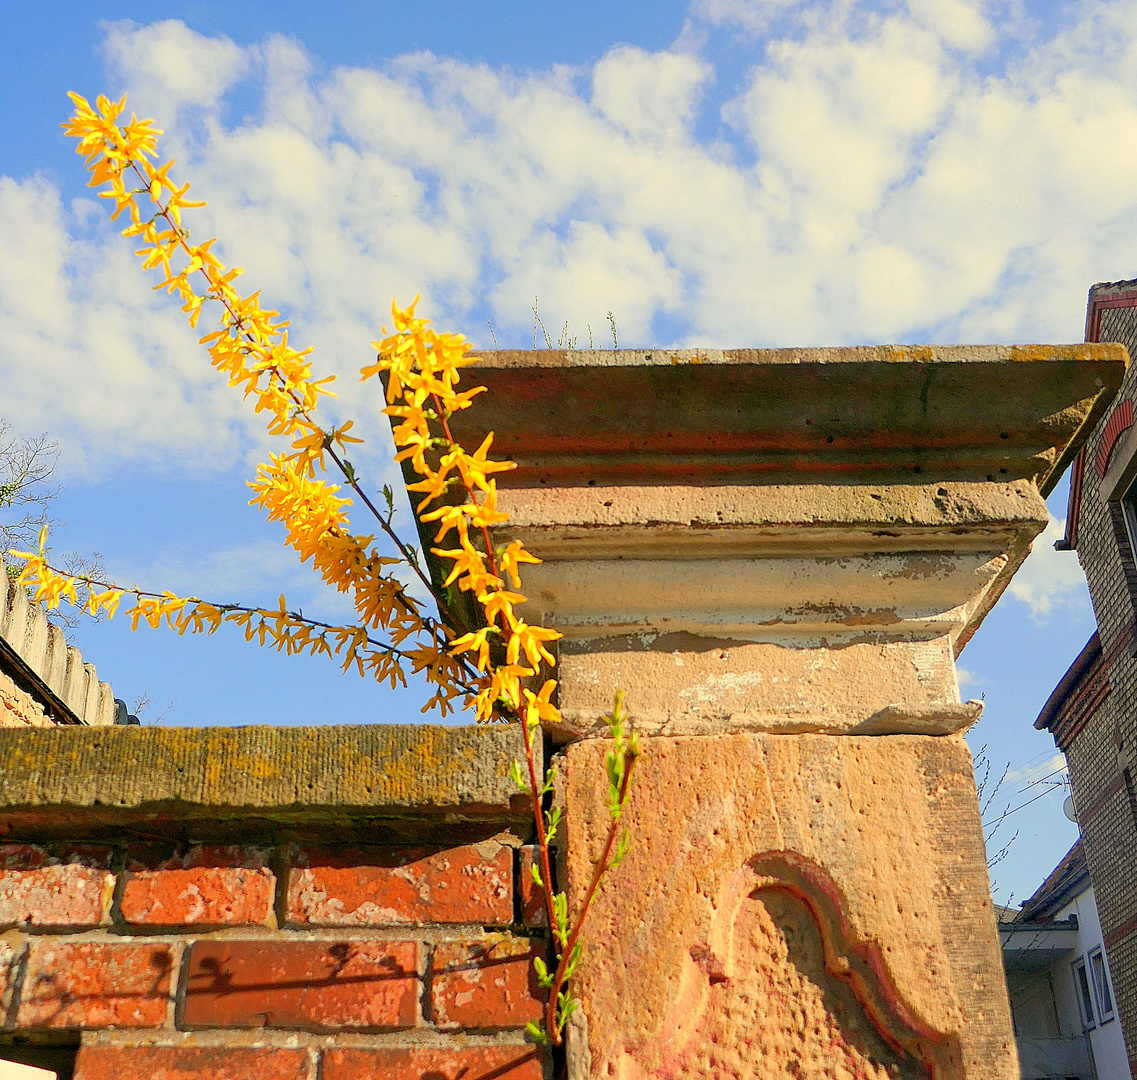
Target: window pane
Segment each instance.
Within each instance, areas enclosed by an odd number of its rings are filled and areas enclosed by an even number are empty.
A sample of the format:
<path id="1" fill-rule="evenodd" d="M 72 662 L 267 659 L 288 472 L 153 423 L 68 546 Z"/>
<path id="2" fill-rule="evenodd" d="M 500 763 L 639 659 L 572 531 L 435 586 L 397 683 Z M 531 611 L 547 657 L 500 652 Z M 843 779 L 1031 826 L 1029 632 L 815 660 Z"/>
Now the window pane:
<path id="1" fill-rule="evenodd" d="M 1090 1028 L 1095 1027 L 1095 1020 L 1091 992 L 1084 962 L 1078 960 L 1073 967 L 1077 994 L 1082 1013 L 1082 1017 L 1085 1027 Z"/>
<path id="2" fill-rule="evenodd" d="M 1091 971 L 1098 1008 L 1099 1015 L 1104 1018 L 1113 1014 L 1113 1008 L 1108 979 L 1103 956 L 1101 952 L 1096 952 L 1090 956 Z"/>
<path id="3" fill-rule="evenodd" d="M 1135 482 L 1124 495 L 1121 501 L 1124 520 L 1131 548 L 1137 560 L 1137 482 Z"/>

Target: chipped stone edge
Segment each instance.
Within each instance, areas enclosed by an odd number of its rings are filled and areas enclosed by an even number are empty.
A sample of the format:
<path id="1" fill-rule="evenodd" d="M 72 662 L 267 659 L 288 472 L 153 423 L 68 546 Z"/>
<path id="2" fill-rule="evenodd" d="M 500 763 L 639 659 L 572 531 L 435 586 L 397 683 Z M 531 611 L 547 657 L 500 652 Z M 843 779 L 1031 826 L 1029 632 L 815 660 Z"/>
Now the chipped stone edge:
<path id="1" fill-rule="evenodd" d="M 85 661 L 80 650 L 68 644 L 61 628 L 49 622 L 42 604 L 29 599 L 26 592 L 9 579 L 2 553 L 0 553 L 0 638 L 7 647 L 9 665 L 26 669 L 13 672 L 16 682 L 61 723 L 94 726 L 112 726 L 115 718 L 114 694 L 110 685 L 99 680 L 95 666 Z"/>
<path id="2" fill-rule="evenodd" d="M 916 705 L 890 704 L 865 717 L 824 718 L 763 711 L 733 712 L 725 715 L 672 717 L 638 713 L 634 718 L 635 729 L 644 737 L 703 736 L 726 734 L 761 734 L 896 735 L 948 736 L 964 733 L 980 719 L 984 706 L 982 701 L 972 700 L 966 702 Z M 608 733 L 602 710 L 566 710 L 559 725 L 544 724 L 546 732 L 558 745 L 583 739 L 607 737 Z"/>

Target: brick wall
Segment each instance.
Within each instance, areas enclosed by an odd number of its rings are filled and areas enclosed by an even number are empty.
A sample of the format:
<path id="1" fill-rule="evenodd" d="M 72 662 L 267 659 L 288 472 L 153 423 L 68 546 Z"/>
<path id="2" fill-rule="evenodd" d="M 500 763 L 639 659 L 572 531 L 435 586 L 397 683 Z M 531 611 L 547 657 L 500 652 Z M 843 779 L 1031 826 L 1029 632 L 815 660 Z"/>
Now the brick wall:
<path id="1" fill-rule="evenodd" d="M 531 961 L 548 947 L 528 873 L 529 810 L 508 773 L 522 746 L 515 729 L 361 725 L 323 728 L 143 729 L 137 727 L 0 729 L 0 969 L 4 994 L 0 1058 L 48 1066 L 69 1080 L 125 1080 L 546 1080 L 554 1067 L 549 1052 L 529 1041 L 523 1028 L 541 1009 Z"/>
<path id="2" fill-rule="evenodd" d="M 1110 689 L 1066 748 L 1075 801 L 1098 904 L 1131 1069 L 1137 1074 L 1137 890 L 1133 885 L 1133 868 L 1137 855 L 1137 823 L 1124 781 L 1121 752 L 1137 765 L 1137 660 L 1133 657 L 1137 619 L 1137 571 L 1119 505 L 1104 500 L 1099 470 L 1093 465 L 1105 441 L 1113 435 L 1109 420 L 1137 400 L 1137 371 L 1131 366 L 1114 403 L 1085 444 L 1079 516 L 1077 526 L 1077 552 L 1088 581 L 1101 642 L 1103 675 Z M 1091 340 L 1120 341 L 1137 357 L 1137 282 L 1093 287 L 1086 329 Z"/>
<path id="3" fill-rule="evenodd" d="M 131 1077 L 264 1080 L 378 1080 L 386 1077 L 539 1080 L 545 1076 L 546 1054 L 524 1041 L 522 1027 L 540 1014 L 540 992 L 532 976 L 532 957 L 546 954 L 546 938 L 525 925 L 517 874 L 522 854 L 509 834 L 479 843 L 454 846 L 175 845 L 137 842 L 119 845 L 0 844 L 0 924 L 9 929 L 2 944 L 8 1029 L 15 1037 L 87 1036 L 76 1058 L 75 1080 Z"/>

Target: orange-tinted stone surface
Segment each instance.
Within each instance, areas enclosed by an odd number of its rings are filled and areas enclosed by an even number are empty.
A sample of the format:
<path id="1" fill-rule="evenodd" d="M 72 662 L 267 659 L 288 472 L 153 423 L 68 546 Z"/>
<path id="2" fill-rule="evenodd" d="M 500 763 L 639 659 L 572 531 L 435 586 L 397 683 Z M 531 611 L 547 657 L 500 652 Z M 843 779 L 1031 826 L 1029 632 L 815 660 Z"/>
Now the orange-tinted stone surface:
<path id="1" fill-rule="evenodd" d="M 165 1024 L 171 992 L 171 975 L 176 960 L 174 947 L 164 944 L 106 943 L 73 943 L 51 938 L 31 941 L 17 1016 L 17 1027 L 87 1028 L 112 1027 L 157 1027 Z"/>
<path id="2" fill-rule="evenodd" d="M 197 941 L 190 950 L 184 1011 L 184 1026 L 234 1027 L 365 1028 L 414 1027 L 419 1016 L 418 942 L 373 941 L 217 941 Z"/>
<path id="3" fill-rule="evenodd" d="M 521 901 L 522 918 L 526 926 L 540 928 L 548 926 L 548 915 L 544 889 L 537 885 L 532 875 L 532 868 L 535 863 L 540 867 L 539 850 L 536 846 L 528 845 L 521 849 L 521 853 L 518 885 Z"/>
<path id="4" fill-rule="evenodd" d="M 321 1080 L 544 1080 L 543 1052 L 534 1046 L 507 1047 L 487 1046 L 467 1049 L 432 1048 L 400 1049 L 334 1049 L 326 1051 L 323 1058 Z"/>
<path id="5" fill-rule="evenodd" d="M 294 925 L 339 926 L 373 926 L 439 923 L 510 924 L 513 917 L 512 850 L 493 841 L 443 850 L 366 848 L 333 852 L 301 851 L 288 877 L 287 920 Z"/>
<path id="6" fill-rule="evenodd" d="M 970 753 L 962 737 L 733 734 L 714 737 L 645 738 L 623 820 L 634 838 L 626 858 L 598 889 L 589 916 L 577 989 L 587 1017 L 593 1075 L 650 1077 L 779 1076 L 798 1061 L 804 1077 L 823 1065 L 870 1077 L 930 1074 L 915 1058 L 938 1061 L 938 1076 L 1009 1080 L 1018 1075 Z M 566 785 L 569 907 L 576 911 L 589 885 L 593 861 L 607 838 L 604 744 L 599 740 L 569 747 Z M 833 911 L 819 922 L 770 899 L 760 890 L 794 887 L 813 912 Z M 910 1061 L 888 1061 L 864 1017 L 913 1049 Z M 828 976 L 844 970 L 860 1004 L 840 999 Z M 831 968 L 816 971 L 817 933 L 829 942 Z"/>
<path id="7" fill-rule="evenodd" d="M 37 927 L 68 927 L 97 926 L 105 919 L 113 893 L 114 879 L 109 869 L 110 852 L 108 848 L 96 847 L 73 848 L 53 856 L 38 846 L 18 844 L 2 844 L 0 848 L 0 926 L 23 925 Z"/>
<path id="8" fill-rule="evenodd" d="M 152 866 L 137 860 L 128 863 L 120 907 L 123 921 L 137 925 L 264 925 L 270 921 L 275 889 L 275 877 L 260 853 L 237 847 L 205 847 L 197 846 L 182 855 L 162 859 Z"/>
<path id="9" fill-rule="evenodd" d="M 307 1051 L 298 1049 L 225 1047 L 118 1046 L 87 1045 L 80 1048 L 73 1080 L 311 1080 Z"/>
<path id="10" fill-rule="evenodd" d="M 544 954 L 544 943 L 537 940 L 493 934 L 476 941 L 443 942 L 436 946 L 433 957 L 432 1006 L 435 1023 L 441 1027 L 492 1028 L 519 1027 L 540 1017 L 544 993 L 537 984 L 532 961 L 535 956 Z"/>

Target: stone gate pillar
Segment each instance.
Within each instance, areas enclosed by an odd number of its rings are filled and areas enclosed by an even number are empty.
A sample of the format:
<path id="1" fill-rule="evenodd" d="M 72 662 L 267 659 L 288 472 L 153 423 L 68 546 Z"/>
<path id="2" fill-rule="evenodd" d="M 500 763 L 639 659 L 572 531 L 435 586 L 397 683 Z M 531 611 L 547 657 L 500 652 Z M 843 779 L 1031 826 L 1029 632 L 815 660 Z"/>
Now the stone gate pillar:
<path id="1" fill-rule="evenodd" d="M 644 744 L 628 816 L 632 850 L 601 891 L 591 917 L 580 989 L 585 1015 L 569 1057 L 578 1077 L 1011 1078 L 1018 1075 L 971 764 L 961 733 L 979 717 L 980 704 L 960 701 L 954 659 L 1004 589 L 1048 518 L 1043 500 L 1120 382 L 1128 357 L 1120 345 L 491 353 L 471 373 L 491 390 L 458 423 L 457 437 L 475 446 L 486 429 L 521 467 L 498 480 L 511 518 L 500 539 L 518 535 L 545 562 L 526 571 L 527 615 L 563 632 L 558 667 L 564 728 L 548 733 L 563 750 L 568 891 L 578 903 L 606 827 L 598 719 L 622 687 Z"/>

